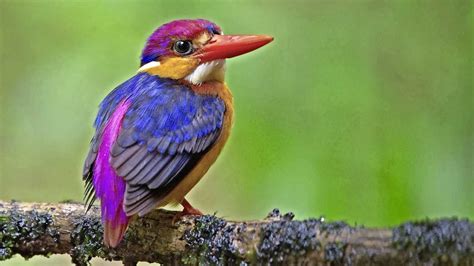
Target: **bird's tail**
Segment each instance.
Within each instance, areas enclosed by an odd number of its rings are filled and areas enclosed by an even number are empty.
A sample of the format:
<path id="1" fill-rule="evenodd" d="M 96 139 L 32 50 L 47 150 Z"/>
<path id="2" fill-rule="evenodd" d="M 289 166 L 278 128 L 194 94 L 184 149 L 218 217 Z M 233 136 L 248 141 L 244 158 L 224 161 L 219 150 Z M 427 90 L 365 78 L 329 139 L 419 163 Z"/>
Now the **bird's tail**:
<path id="1" fill-rule="evenodd" d="M 101 208 L 102 222 L 104 230 L 104 244 L 110 247 L 115 248 L 120 242 L 123 238 L 129 222 L 129 218 L 126 214 L 123 209 L 123 199 L 124 181 L 118 176 L 114 175 L 113 182 L 115 187 L 116 186 L 119 193 L 110 193 L 101 198 Z"/>
<path id="2" fill-rule="evenodd" d="M 129 105 L 125 102 L 121 102 L 107 123 L 103 131 L 97 157 L 94 166 L 93 182 L 97 197 L 101 200 L 101 209 L 102 221 L 104 228 L 104 243 L 108 246 L 115 247 L 119 244 L 123 237 L 128 225 L 129 218 L 123 210 L 123 202 L 126 184 L 122 177 L 118 176 L 115 172 L 110 163 L 110 151 L 114 143 L 118 136 L 121 126 L 122 120 Z"/>
<path id="3" fill-rule="evenodd" d="M 128 219 L 127 219 L 123 222 L 119 223 L 118 224 L 116 220 L 109 221 L 111 220 L 107 220 L 103 223 L 104 225 L 104 243 L 105 245 L 113 248 L 117 247 L 123 238 L 128 226 Z"/>

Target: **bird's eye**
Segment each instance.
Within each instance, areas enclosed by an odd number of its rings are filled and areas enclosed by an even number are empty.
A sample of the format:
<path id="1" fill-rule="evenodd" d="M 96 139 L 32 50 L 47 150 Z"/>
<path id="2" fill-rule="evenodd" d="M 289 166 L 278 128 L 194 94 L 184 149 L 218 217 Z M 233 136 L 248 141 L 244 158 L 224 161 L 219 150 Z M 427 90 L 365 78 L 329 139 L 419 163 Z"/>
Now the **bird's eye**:
<path id="1" fill-rule="evenodd" d="M 192 53 L 193 51 L 193 46 L 191 41 L 185 40 L 179 40 L 175 42 L 173 46 L 173 50 L 180 55 L 188 55 Z"/>

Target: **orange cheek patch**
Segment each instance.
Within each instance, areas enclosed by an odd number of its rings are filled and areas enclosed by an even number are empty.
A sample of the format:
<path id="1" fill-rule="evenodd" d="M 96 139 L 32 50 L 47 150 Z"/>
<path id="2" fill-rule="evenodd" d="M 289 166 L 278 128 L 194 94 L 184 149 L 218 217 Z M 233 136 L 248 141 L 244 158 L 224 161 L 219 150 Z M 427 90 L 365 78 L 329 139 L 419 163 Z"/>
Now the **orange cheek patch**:
<path id="1" fill-rule="evenodd" d="M 163 78 L 181 79 L 193 72 L 195 68 L 199 65 L 199 59 L 189 58 L 174 57 L 170 57 L 162 60 L 158 66 L 154 67 L 144 70 L 146 72 L 153 75 L 157 75 Z"/>

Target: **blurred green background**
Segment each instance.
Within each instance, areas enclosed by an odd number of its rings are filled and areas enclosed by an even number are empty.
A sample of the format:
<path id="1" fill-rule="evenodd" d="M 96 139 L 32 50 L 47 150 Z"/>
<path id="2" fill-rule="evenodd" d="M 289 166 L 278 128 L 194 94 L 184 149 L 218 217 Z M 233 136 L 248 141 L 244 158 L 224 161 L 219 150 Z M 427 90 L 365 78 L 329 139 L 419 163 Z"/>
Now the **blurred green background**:
<path id="1" fill-rule="evenodd" d="M 190 194 L 191 202 L 203 211 L 232 219 L 260 219 L 275 207 L 295 213 L 298 219 L 323 216 L 330 220 L 343 219 L 349 222 L 371 226 L 389 226 L 407 220 L 427 217 L 458 216 L 474 218 L 473 130 L 473 5 L 471 1 L 209 1 L 73 1 L 1 1 L 0 122 L 0 199 L 11 200 L 56 202 L 68 199 L 80 201 L 82 197 L 81 167 L 93 132 L 92 125 L 99 102 L 112 89 L 136 72 L 141 50 L 147 37 L 157 26 L 176 18 L 206 18 L 216 22 L 229 34 L 252 33 L 273 35 L 276 41 L 254 53 L 228 61 L 227 81 L 235 96 L 236 116 L 233 134 L 221 157 L 207 175 Z M 68 264 L 68 257 L 54 257 L 51 261 L 36 257 L 25 264 Z M 18 257 L 9 264 L 22 263 Z"/>

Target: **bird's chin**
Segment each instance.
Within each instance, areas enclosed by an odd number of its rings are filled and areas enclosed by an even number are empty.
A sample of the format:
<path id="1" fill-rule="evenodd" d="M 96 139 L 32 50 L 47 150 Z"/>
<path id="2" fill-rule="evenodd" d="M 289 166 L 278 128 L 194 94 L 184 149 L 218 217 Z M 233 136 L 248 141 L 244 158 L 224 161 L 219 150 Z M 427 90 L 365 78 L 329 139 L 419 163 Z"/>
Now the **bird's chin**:
<path id="1" fill-rule="evenodd" d="M 187 75 L 184 80 L 190 83 L 195 85 L 199 85 L 208 81 L 215 81 L 224 82 L 226 65 L 225 59 L 220 59 L 202 63 L 197 66 L 194 71 Z"/>

